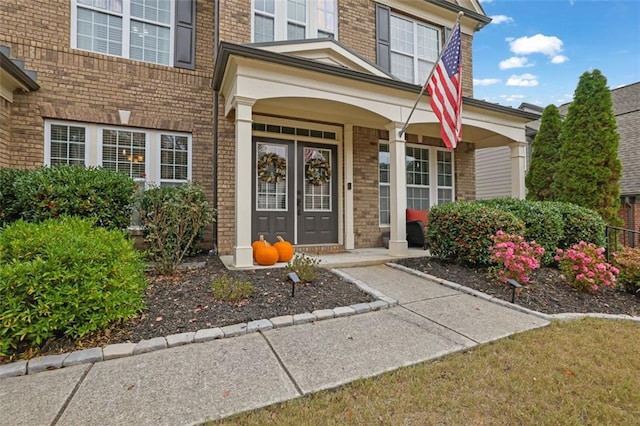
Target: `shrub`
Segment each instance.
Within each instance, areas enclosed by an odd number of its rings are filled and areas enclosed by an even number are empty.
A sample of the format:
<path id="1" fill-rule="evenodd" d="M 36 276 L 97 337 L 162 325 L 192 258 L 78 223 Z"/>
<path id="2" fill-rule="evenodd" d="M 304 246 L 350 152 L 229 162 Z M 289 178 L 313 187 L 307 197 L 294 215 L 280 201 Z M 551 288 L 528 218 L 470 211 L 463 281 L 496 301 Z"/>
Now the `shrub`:
<path id="1" fill-rule="evenodd" d="M 195 250 L 206 226 L 214 220 L 214 215 L 210 208 L 203 190 L 198 186 L 191 183 L 176 187 L 156 187 L 149 189 L 142 194 L 139 201 L 139 212 L 145 240 L 149 245 L 149 250 L 157 271 L 161 273 L 172 273 L 185 256 Z"/>
<path id="2" fill-rule="evenodd" d="M 0 356 L 27 346 L 38 346 L 51 337 L 67 336 L 71 338 L 78 338 L 90 332 L 104 328 L 111 322 L 131 318 L 143 308 L 143 294 L 145 287 L 144 264 L 139 253 L 121 231 L 93 227 L 92 222 L 78 218 L 65 217 L 61 219 L 50 219 L 37 224 L 18 221 L 6 227 L 0 234 L 0 346 Z"/>
<path id="3" fill-rule="evenodd" d="M 18 195 L 15 190 L 15 182 L 28 172 L 27 170 L 21 169 L 0 168 L 0 227 L 13 222 L 20 218 L 20 211 L 18 208 Z"/>
<path id="4" fill-rule="evenodd" d="M 49 168 L 40 168 L 21 175 L 15 182 L 15 189 L 17 201 L 17 209 L 24 220 L 31 222 L 37 222 L 65 215 L 91 219 L 95 225 L 111 229 L 125 229 L 130 225 L 132 201 L 136 186 L 131 178 L 121 173 L 101 168 L 86 168 L 79 166 L 56 166 Z"/>
<path id="5" fill-rule="evenodd" d="M 569 285 L 582 292 L 596 292 L 602 285 L 610 287 L 614 287 L 619 270 L 606 262 L 604 254 L 604 248 L 599 248 L 592 243 L 587 243 L 583 241 L 566 250 L 558 249 L 555 258 L 559 263 L 561 271 L 567 278 Z"/>
<path id="6" fill-rule="evenodd" d="M 212 289 L 214 298 L 226 301 L 237 301 L 248 298 L 255 290 L 254 286 L 249 282 L 223 274 L 212 281 L 211 287 Z"/>
<path id="7" fill-rule="evenodd" d="M 581 241 L 590 242 L 599 247 L 605 246 L 606 240 L 606 224 L 598 212 L 575 204 L 563 202 L 549 202 L 547 203 L 561 215 L 563 222 L 563 236 L 558 243 L 558 248 L 565 249 L 569 248 Z"/>
<path id="8" fill-rule="evenodd" d="M 516 279 L 523 283 L 529 282 L 532 271 L 540 267 L 540 261 L 545 249 L 535 242 L 527 243 L 522 236 L 511 234 L 506 234 L 499 230 L 491 239 L 495 245 L 490 247 L 491 257 L 491 261 L 502 265 L 497 269 L 497 275 L 500 280 L 505 283 L 509 279 Z"/>
<path id="9" fill-rule="evenodd" d="M 501 230 L 507 233 L 523 235 L 524 231 L 524 226 L 523 222 L 510 213 L 478 203 L 461 201 L 459 202 L 437 205 L 430 210 L 430 221 L 428 229 L 428 236 L 430 243 L 431 255 L 438 258 L 472 266 L 490 265 L 491 261 L 489 248 L 492 244 L 490 237 Z"/>
<path id="10" fill-rule="evenodd" d="M 532 143 L 532 150 L 531 159 L 527 173 L 525 177 L 525 183 L 527 190 L 527 199 L 535 201 L 553 200 L 554 196 L 552 189 L 553 178 L 554 172 L 560 159 L 559 153 L 560 149 L 558 138 L 561 130 L 562 122 L 559 110 L 555 105 L 552 104 L 547 106 L 544 110 L 541 118 L 540 127 Z"/>
<path id="11" fill-rule="evenodd" d="M 501 198 L 497 199 L 477 201 L 479 203 L 503 210 L 511 213 L 524 222 L 525 230 L 523 235 L 524 239 L 531 241 L 535 241 L 545 249 L 545 253 L 542 258 L 543 264 L 547 265 L 554 264 L 553 255 L 558 247 L 559 242 L 563 237 L 563 224 L 562 217 L 558 211 L 551 204 L 544 202 L 532 201 L 509 198 Z"/>
<path id="12" fill-rule="evenodd" d="M 288 274 L 295 271 L 302 283 L 307 283 L 312 282 L 318 276 L 320 260 L 306 255 L 303 253 L 298 253 L 286 264 L 284 276 L 286 280 Z"/>
<path id="13" fill-rule="evenodd" d="M 640 291 L 640 248 L 635 248 L 625 247 L 613 254 L 613 265 L 619 269 L 618 282 L 623 285 L 624 289 L 628 292 L 634 294 Z"/>

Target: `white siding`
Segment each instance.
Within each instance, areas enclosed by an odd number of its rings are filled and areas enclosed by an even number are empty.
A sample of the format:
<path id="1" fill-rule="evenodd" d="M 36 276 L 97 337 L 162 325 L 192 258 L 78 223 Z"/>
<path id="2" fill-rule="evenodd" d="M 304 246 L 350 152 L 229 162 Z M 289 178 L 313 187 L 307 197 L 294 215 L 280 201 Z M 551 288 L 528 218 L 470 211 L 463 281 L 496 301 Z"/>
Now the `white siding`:
<path id="1" fill-rule="evenodd" d="M 496 148 L 488 148 L 476 150 L 475 154 L 476 168 L 476 199 L 486 199 L 511 196 L 511 170 L 510 147 L 498 147 Z"/>

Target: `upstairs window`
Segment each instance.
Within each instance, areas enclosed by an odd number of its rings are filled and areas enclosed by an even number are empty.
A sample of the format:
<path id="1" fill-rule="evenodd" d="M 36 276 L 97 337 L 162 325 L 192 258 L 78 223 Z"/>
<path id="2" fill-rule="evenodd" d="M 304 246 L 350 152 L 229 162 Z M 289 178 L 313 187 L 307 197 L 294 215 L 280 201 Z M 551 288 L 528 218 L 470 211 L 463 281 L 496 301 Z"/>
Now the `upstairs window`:
<path id="1" fill-rule="evenodd" d="M 436 28 L 391 13 L 390 20 L 390 57 L 391 73 L 402 81 L 418 84 L 423 84 L 434 66 L 440 50 L 440 31 Z"/>
<path id="2" fill-rule="evenodd" d="M 174 0 L 72 0 L 72 47 L 84 50 L 165 65 L 171 65 L 173 58 L 173 38 Z"/>
<path id="3" fill-rule="evenodd" d="M 252 39 L 255 43 L 288 40 L 298 40 L 310 38 L 337 38 L 337 0 L 253 0 L 253 8 Z"/>

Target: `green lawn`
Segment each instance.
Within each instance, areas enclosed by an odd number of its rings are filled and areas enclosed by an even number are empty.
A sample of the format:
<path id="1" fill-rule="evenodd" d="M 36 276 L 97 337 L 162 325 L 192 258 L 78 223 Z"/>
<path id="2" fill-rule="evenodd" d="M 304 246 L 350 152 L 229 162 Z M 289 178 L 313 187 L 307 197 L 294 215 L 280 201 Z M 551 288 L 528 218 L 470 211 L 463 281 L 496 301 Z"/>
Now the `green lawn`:
<path id="1" fill-rule="evenodd" d="M 321 425 L 344 424 L 354 425 L 507 424 L 535 424 L 570 425 L 599 424 L 640 425 L 640 324 L 624 321 L 585 319 L 552 325 L 439 359 L 389 373 L 252 412 L 239 415 L 211 424 L 276 425 Z"/>

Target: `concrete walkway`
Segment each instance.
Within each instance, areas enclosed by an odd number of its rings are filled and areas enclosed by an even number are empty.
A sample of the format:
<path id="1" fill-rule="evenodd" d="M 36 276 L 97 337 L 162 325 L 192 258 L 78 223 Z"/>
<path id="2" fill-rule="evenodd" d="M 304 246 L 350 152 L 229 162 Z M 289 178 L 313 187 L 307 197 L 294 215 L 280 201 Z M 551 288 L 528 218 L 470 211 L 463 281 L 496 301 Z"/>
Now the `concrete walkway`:
<path id="1" fill-rule="evenodd" d="M 76 366 L 19 377 L 0 379 L 0 425 L 175 425 L 194 424 L 269 405 L 431 359 L 520 332 L 547 325 L 547 321 L 453 290 L 421 277 L 383 265 L 340 269 L 339 273 L 398 300 L 397 307 L 367 313 L 258 332 L 236 337 L 177 347 L 114 360 Z"/>

